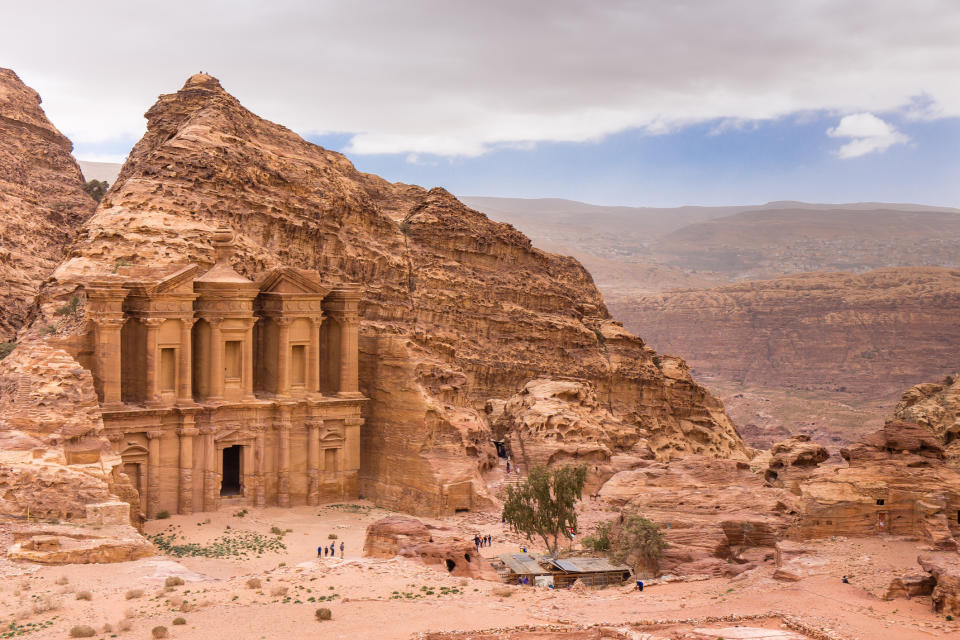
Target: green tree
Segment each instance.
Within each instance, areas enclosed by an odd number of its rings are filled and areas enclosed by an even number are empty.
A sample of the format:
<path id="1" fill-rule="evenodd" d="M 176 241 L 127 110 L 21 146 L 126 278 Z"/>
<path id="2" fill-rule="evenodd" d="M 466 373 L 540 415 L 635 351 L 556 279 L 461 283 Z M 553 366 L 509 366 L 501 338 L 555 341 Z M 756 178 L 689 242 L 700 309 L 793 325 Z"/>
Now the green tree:
<path id="1" fill-rule="evenodd" d="M 99 203 L 109 189 L 109 183 L 105 181 L 101 181 L 94 179 L 86 182 L 83 187 L 83 190 L 95 200 Z"/>
<path id="2" fill-rule="evenodd" d="M 503 509 L 503 518 L 516 532 L 524 534 L 531 542 L 536 535 L 542 539 L 551 557 L 557 557 L 560 537 L 571 529 L 576 533 L 577 523 L 576 504 L 581 498 L 587 472 L 585 465 L 553 467 L 538 466 L 531 469 L 524 483 L 509 487 Z"/>
<path id="3" fill-rule="evenodd" d="M 623 517 L 622 524 L 611 543 L 610 557 L 615 563 L 623 564 L 632 556 L 638 556 L 646 562 L 652 562 L 662 558 L 664 550 L 668 545 L 658 525 L 642 515 L 636 514 Z"/>

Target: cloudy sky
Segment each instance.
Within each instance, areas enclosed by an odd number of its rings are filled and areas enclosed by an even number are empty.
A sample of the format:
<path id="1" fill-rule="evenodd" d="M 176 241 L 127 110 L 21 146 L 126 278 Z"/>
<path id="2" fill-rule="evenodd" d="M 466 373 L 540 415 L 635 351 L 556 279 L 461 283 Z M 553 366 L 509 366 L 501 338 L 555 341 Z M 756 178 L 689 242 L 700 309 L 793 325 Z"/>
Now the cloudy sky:
<path id="1" fill-rule="evenodd" d="M 0 61 L 41 93 L 48 116 L 73 140 L 78 158 L 120 161 L 145 128 L 142 115 L 159 94 L 175 91 L 196 70 L 211 73 L 248 108 L 320 144 L 346 152 L 359 168 L 402 181 L 444 186 L 458 194 L 570 198 L 604 204 L 741 204 L 790 199 L 824 202 L 878 200 L 960 206 L 960 6 L 956 0 L 855 0 L 547 1 L 266 1 L 62 2 L 1 0 Z"/>

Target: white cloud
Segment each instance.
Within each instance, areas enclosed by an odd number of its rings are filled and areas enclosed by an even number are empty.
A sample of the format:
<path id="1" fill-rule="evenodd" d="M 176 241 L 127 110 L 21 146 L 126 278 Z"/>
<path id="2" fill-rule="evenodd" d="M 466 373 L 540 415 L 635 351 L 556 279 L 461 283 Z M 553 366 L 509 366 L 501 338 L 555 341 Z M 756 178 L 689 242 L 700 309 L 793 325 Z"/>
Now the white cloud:
<path id="1" fill-rule="evenodd" d="M 808 112 L 869 113 L 916 111 L 926 117 L 960 117 L 960 5 L 954 0 L 872 0 L 866 13 L 861 0 L 663 2 L 659 0 L 551 1 L 490 0 L 473 3 L 432 0 L 388 1 L 283 0 L 267 3 L 244 0 L 166 0 L 161 9 L 127 0 L 92 0 L 83 4 L 37 0 L 7 4 L 0 24 L 0 59 L 43 95 L 46 112 L 61 130 L 80 144 L 142 135 L 142 115 L 160 93 L 174 92 L 192 72 L 211 72 L 253 112 L 302 132 L 344 132 L 354 134 L 348 149 L 354 153 L 409 153 L 474 156 L 508 144 L 594 140 L 631 127 L 659 133 L 710 120 L 755 121 Z M 852 139 L 851 153 L 878 141 L 875 136 Z"/>
<path id="2" fill-rule="evenodd" d="M 895 144 L 900 144 L 908 142 L 909 138 L 897 130 L 890 124 L 870 113 L 859 113 L 844 116 L 836 127 L 827 130 L 827 136 L 838 138 L 847 138 L 851 140 L 838 149 L 837 155 L 842 158 L 854 158 L 878 151 L 882 151 Z"/>

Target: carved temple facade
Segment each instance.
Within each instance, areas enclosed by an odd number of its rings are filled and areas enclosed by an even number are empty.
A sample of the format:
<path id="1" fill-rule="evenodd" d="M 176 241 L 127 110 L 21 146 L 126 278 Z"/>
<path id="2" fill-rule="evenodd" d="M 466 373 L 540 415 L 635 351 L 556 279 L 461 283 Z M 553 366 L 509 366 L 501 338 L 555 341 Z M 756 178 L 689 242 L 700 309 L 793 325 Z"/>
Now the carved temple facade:
<path id="1" fill-rule="evenodd" d="M 316 273 L 287 268 L 270 270 L 251 281 L 231 268 L 232 232 L 219 230 L 213 234 L 217 257 L 215 265 L 204 273 L 197 265 L 119 268 L 117 275 L 86 281 L 87 313 L 95 328 L 81 361 L 93 371 L 106 433 L 140 495 L 142 512 L 150 519 L 162 511 L 185 514 L 218 509 L 222 504 L 251 506 L 311 504 L 357 496 L 360 447 L 361 410 L 365 400 L 358 388 L 359 288 L 354 285 L 330 287 L 321 283 Z"/>

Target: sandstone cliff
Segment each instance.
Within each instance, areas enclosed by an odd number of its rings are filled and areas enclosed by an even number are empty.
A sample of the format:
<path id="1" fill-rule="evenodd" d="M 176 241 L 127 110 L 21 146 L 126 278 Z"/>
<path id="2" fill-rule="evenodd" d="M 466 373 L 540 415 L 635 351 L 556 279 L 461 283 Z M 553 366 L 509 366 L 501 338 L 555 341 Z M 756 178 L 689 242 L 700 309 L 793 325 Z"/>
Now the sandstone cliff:
<path id="1" fill-rule="evenodd" d="M 49 122 L 40 105 L 40 96 L 21 81 L 12 70 L 0 68 L 0 311 L 0 342 L 12 342 L 25 317 L 40 285 L 62 258 L 75 230 L 94 210 L 96 203 L 82 190 L 83 180 L 79 167 L 71 154 L 73 144 Z"/>
<path id="2" fill-rule="evenodd" d="M 908 389 L 903 395 L 894 412 L 895 419 L 916 423 L 927 427 L 940 438 L 946 450 L 947 457 L 960 458 L 960 374 L 954 373 L 938 383 L 923 383 Z"/>
<path id="3" fill-rule="evenodd" d="M 657 350 L 687 355 L 696 373 L 739 383 L 807 389 L 845 390 L 860 393 L 892 395 L 919 380 L 940 377 L 956 368 L 960 355 L 960 324 L 955 321 L 960 308 L 960 271 L 941 268 L 886 268 L 859 275 L 844 273 L 812 273 L 729 285 L 712 289 L 675 291 L 611 306 L 629 329 L 643 334 Z"/>
<path id="4" fill-rule="evenodd" d="M 718 401 L 692 380 L 683 362 L 655 357 L 655 353 L 611 319 L 588 273 L 575 260 L 538 251 L 512 226 L 492 222 L 442 190 L 391 183 L 357 171 L 344 156 L 308 143 L 289 130 L 251 114 L 212 77 L 197 74 L 177 93 L 162 96 L 147 113 L 148 132 L 132 151 L 115 185 L 86 225 L 41 298 L 40 316 L 27 333 L 79 354 L 84 340 L 83 300 L 75 318 L 57 318 L 53 311 L 73 294 L 78 275 L 110 272 L 123 264 L 213 263 L 210 232 L 219 225 L 231 226 L 238 237 L 237 270 L 246 275 L 282 264 L 317 270 L 333 279 L 362 283 L 361 388 L 371 399 L 362 444 L 362 492 L 387 507 L 434 514 L 452 510 L 451 493 L 466 490 L 476 507 L 486 499 L 479 471 L 489 458 L 490 427 L 482 409 L 488 400 L 509 398 L 531 379 L 563 377 L 589 381 L 606 410 L 636 432 L 638 447 L 649 441 L 660 458 L 689 453 L 746 458 L 749 453 Z"/>

